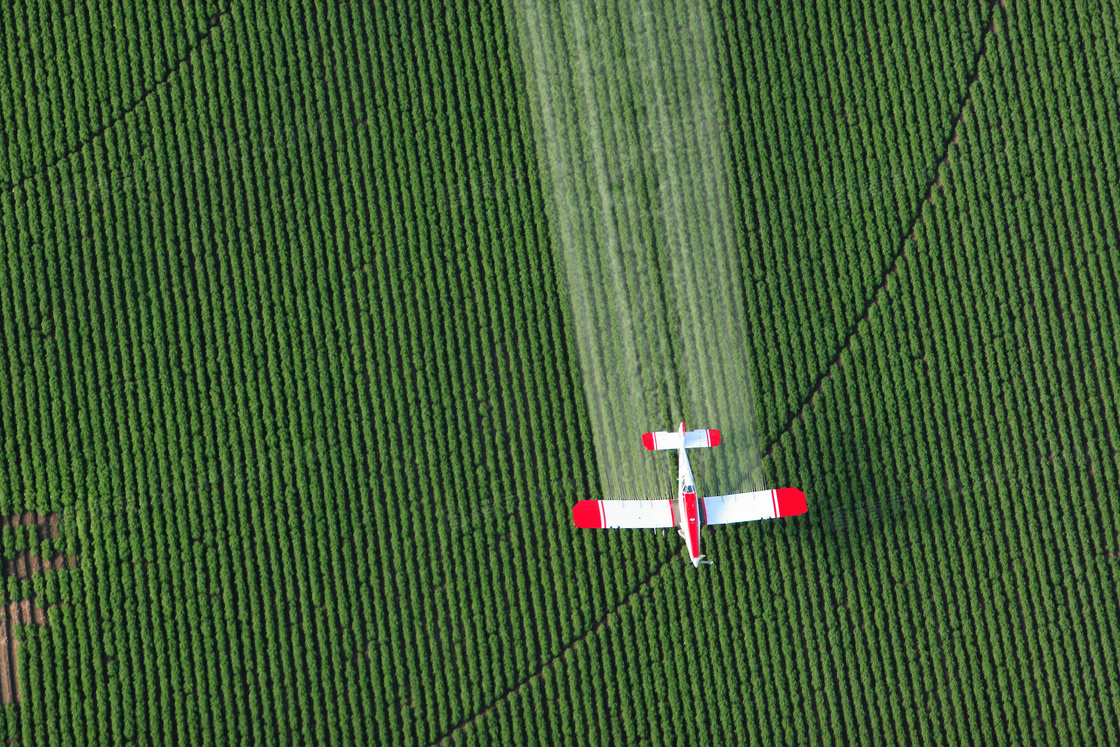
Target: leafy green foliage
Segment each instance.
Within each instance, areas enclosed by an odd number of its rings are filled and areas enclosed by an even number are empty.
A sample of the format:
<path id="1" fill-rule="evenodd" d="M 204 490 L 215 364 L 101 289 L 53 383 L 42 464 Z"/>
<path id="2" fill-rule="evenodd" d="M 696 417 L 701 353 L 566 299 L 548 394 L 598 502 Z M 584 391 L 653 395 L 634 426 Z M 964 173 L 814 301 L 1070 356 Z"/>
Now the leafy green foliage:
<path id="1" fill-rule="evenodd" d="M 0 111 L 0 515 L 59 513 L 58 535 L 6 528 L 3 552 L 75 555 L 77 565 L 5 580 L 6 602 L 33 598 L 46 624 L 18 626 L 22 702 L 0 707 L 0 736 L 33 744 L 207 743 L 667 742 L 701 735 L 712 742 L 1116 742 L 1119 539 L 1117 520 L 1117 211 L 1117 15 L 1107 4 L 805 5 L 711 3 L 700 7 L 715 28 L 733 217 L 767 482 L 803 487 L 811 504 L 806 518 L 713 530 L 706 538 L 717 565 L 698 573 L 682 562 L 676 536 L 574 531 L 569 505 L 600 490 L 588 415 L 553 235 L 511 8 L 484 3 L 382 3 L 215 4 L 184 12 L 42 3 L 4 9 L 6 80 Z"/>

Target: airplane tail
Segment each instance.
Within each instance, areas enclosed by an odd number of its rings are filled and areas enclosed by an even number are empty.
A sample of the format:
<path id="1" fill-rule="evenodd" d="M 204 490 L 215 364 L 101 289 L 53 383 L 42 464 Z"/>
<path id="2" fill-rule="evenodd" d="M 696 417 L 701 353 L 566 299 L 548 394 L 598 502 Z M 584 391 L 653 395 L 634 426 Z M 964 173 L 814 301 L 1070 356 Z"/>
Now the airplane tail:
<path id="1" fill-rule="evenodd" d="M 681 434 L 677 432 L 655 432 L 642 434 L 643 444 L 647 450 L 678 450 L 681 445 Z M 720 431 L 715 429 L 704 429 L 684 432 L 684 448 L 703 448 L 717 446 L 720 442 Z"/>

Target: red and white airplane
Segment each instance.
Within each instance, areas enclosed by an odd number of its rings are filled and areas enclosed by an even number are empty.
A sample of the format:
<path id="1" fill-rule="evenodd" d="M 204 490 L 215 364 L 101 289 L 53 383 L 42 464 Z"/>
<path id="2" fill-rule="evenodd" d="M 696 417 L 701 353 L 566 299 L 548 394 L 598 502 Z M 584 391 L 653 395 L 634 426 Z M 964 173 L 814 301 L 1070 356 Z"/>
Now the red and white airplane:
<path id="1" fill-rule="evenodd" d="M 703 498 L 697 494 L 686 450 L 692 448 L 717 446 L 720 442 L 720 432 L 714 429 L 686 431 L 683 420 L 677 432 L 644 433 L 642 439 L 646 450 L 679 450 L 678 500 L 581 500 L 573 508 L 573 517 L 576 528 L 666 528 L 676 526 L 685 543 L 690 559 L 696 568 L 701 562 L 710 563 L 700 551 L 700 533 L 703 526 L 794 516 L 807 513 L 805 494 L 797 488 L 783 488 Z"/>

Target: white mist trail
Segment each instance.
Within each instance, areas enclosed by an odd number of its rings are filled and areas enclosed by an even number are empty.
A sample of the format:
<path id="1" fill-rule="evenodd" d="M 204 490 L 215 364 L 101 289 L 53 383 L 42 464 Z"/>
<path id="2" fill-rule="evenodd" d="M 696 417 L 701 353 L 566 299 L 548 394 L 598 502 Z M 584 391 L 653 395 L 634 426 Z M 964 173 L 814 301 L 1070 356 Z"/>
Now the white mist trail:
<path id="1" fill-rule="evenodd" d="M 729 165 L 710 8 L 698 0 L 622 0 L 604 5 L 586 0 L 507 0 L 507 17 L 524 69 L 555 257 L 562 272 L 592 429 L 604 498 L 665 498 L 675 491 L 675 459 L 643 450 L 641 432 L 673 429 L 682 418 L 690 428 L 720 428 L 724 441 L 718 448 L 692 455 L 701 491 L 711 495 L 762 488 L 760 449 L 746 346 L 742 277 L 728 187 Z"/>

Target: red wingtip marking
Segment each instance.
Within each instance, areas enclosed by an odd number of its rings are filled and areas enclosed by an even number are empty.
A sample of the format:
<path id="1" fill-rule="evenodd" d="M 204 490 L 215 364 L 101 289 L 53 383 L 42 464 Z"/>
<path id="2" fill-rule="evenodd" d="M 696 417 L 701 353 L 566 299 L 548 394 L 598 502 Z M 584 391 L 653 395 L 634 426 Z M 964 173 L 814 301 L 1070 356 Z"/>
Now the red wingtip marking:
<path id="1" fill-rule="evenodd" d="M 716 429 L 709 429 L 710 446 L 714 447 L 720 445 L 721 438 L 720 431 Z"/>
<path id="2" fill-rule="evenodd" d="M 642 440 L 644 447 L 648 450 L 655 450 L 655 441 L 653 433 L 646 433 L 642 435 Z"/>
<path id="3" fill-rule="evenodd" d="M 800 490 L 796 488 L 780 488 L 776 490 L 776 499 L 779 517 L 784 517 L 800 515 L 807 512 L 807 504 L 805 494 Z"/>
<path id="4" fill-rule="evenodd" d="M 577 528 L 602 528 L 602 516 L 598 501 L 594 500 L 581 500 L 574 505 L 572 510 L 574 523 Z"/>

